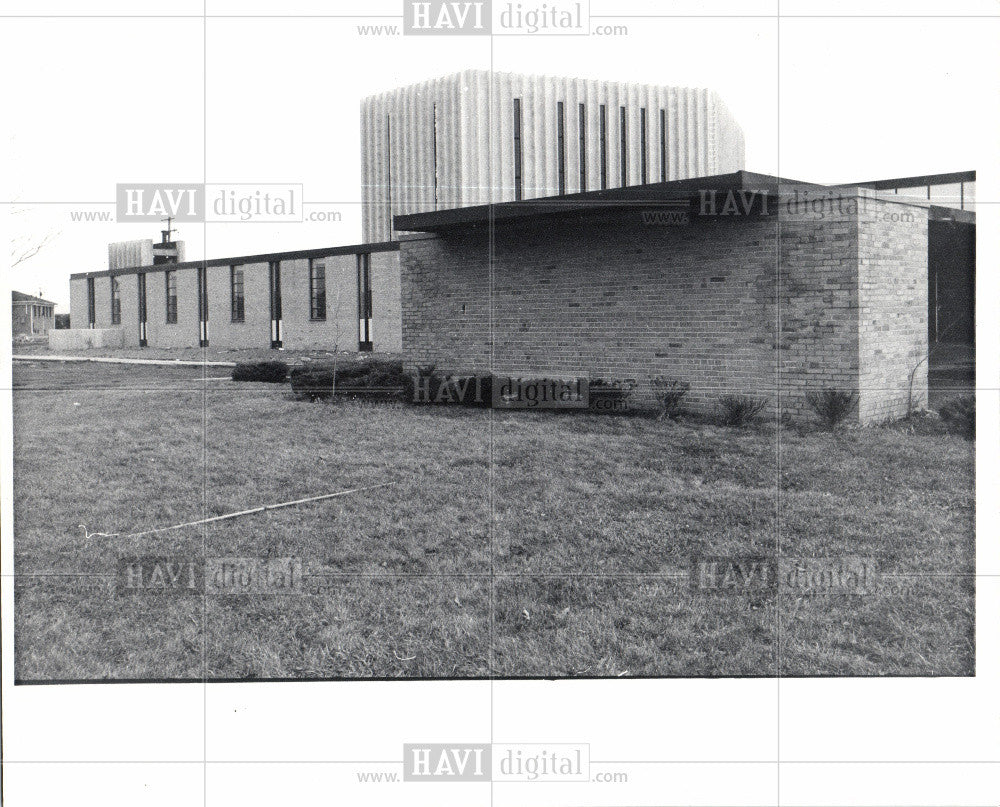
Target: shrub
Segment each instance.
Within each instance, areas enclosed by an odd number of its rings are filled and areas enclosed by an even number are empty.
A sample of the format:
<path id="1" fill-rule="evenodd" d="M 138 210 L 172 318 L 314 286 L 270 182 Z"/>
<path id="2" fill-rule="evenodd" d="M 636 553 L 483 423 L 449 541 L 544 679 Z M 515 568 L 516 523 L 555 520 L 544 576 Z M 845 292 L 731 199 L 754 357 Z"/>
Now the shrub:
<path id="1" fill-rule="evenodd" d="M 297 397 L 312 400 L 328 399 L 332 397 L 334 374 L 332 367 L 314 366 L 293 367 L 290 373 L 290 380 L 292 391 Z"/>
<path id="2" fill-rule="evenodd" d="M 292 391 L 298 397 L 312 400 L 329 399 L 334 395 L 334 377 L 336 377 L 336 396 L 341 397 L 388 398 L 397 397 L 408 381 L 402 372 L 402 364 L 399 360 L 375 359 L 350 359 L 335 365 L 313 363 L 292 369 L 290 375 Z"/>
<path id="3" fill-rule="evenodd" d="M 657 421 L 666 418 L 674 418 L 680 413 L 682 401 L 690 389 L 690 384 L 679 380 L 660 376 L 652 376 L 650 381 L 657 403 L 658 410 Z"/>
<path id="4" fill-rule="evenodd" d="M 277 361 L 265 361 L 252 363 L 238 363 L 232 370 L 232 381 L 251 382 L 284 383 L 288 375 L 288 366 L 285 362 Z"/>
<path id="5" fill-rule="evenodd" d="M 825 388 L 819 391 L 806 393 L 806 400 L 809 406 L 826 426 L 832 429 L 851 414 L 858 405 L 858 396 L 856 391 L 830 388 Z"/>
<path id="6" fill-rule="evenodd" d="M 946 423 L 970 439 L 975 437 L 975 417 L 976 403 L 974 394 L 967 394 L 951 398 L 944 402 L 939 410 L 940 418 Z"/>
<path id="7" fill-rule="evenodd" d="M 742 426 L 752 421 L 763 411 L 767 404 L 767 400 L 744 395 L 724 395 L 719 398 L 719 404 L 722 411 L 722 421 L 724 425 L 737 427 Z"/>

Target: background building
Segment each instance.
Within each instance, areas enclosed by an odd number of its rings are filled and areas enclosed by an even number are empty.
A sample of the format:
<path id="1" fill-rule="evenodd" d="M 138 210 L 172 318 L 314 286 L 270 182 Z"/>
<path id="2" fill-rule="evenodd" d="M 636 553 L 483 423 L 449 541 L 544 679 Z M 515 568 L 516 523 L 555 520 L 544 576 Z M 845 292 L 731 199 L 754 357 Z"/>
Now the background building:
<path id="1" fill-rule="evenodd" d="M 391 219 L 396 215 L 644 184 L 731 172 L 744 168 L 744 136 L 717 93 L 699 89 L 471 70 L 375 95 L 362 100 L 361 113 L 364 241 L 380 241 L 395 237 Z"/>
<path id="2" fill-rule="evenodd" d="M 121 329 L 124 347 L 189 347 L 330 349 L 395 352 L 400 350 L 400 304 L 398 243 L 323 248 L 208 260 L 121 267 L 98 272 L 77 273 L 71 276 L 71 310 L 76 328 Z"/>
<path id="3" fill-rule="evenodd" d="M 12 337 L 20 336 L 32 338 L 46 336 L 50 330 L 54 328 L 54 313 L 55 303 L 44 299 L 16 291 L 12 291 Z"/>
<path id="4" fill-rule="evenodd" d="M 172 241 L 170 237 L 170 230 L 161 231 L 162 235 L 160 243 L 155 243 L 150 239 L 135 240 L 112 243 L 108 245 L 108 266 L 109 270 L 142 266 L 158 265 L 165 263 L 176 263 L 184 261 L 184 241 Z"/>

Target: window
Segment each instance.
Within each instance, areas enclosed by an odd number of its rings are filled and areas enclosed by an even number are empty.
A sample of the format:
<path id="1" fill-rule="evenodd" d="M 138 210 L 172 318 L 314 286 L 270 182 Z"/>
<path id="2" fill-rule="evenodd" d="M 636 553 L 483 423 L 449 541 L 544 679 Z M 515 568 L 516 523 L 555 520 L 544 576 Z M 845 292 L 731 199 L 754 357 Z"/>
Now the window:
<path id="1" fill-rule="evenodd" d="M 586 148 L 586 105 L 580 102 L 579 107 L 579 118 L 578 122 L 579 130 L 579 177 L 580 175 L 579 187 L 580 191 L 587 191 L 587 171 Z"/>
<path id="2" fill-rule="evenodd" d="M 271 261 L 269 266 L 270 311 L 271 325 L 271 349 L 281 348 L 283 343 L 281 276 L 281 266 L 280 261 Z"/>
<path id="3" fill-rule="evenodd" d="M 139 346 L 144 348 L 147 344 L 147 335 L 146 331 L 147 317 L 146 282 L 146 273 L 139 273 L 137 277 L 139 332 Z"/>
<path id="4" fill-rule="evenodd" d="M 667 162 L 666 139 L 666 111 L 660 108 L 660 177 L 662 182 L 667 181 Z"/>
<path id="5" fill-rule="evenodd" d="M 647 184 L 648 180 L 647 133 L 647 112 L 646 108 L 640 108 L 640 166 L 641 184 Z"/>
<path id="6" fill-rule="evenodd" d="M 557 157 L 558 179 L 558 194 L 563 196 L 566 192 L 566 165 L 565 142 L 565 116 L 564 103 L 560 101 L 557 104 Z"/>
<path id="7" fill-rule="evenodd" d="M 209 314 L 208 308 L 207 266 L 201 265 L 197 269 L 198 306 L 199 320 L 199 341 L 201 347 L 209 346 L 208 321 Z"/>
<path id="8" fill-rule="evenodd" d="M 432 136 L 433 184 L 433 195 L 435 210 L 437 209 L 438 203 L 438 172 L 437 149 L 437 103 L 432 104 L 432 127 L 431 132 Z"/>
<path id="9" fill-rule="evenodd" d="M 176 271 L 165 271 L 166 311 L 166 324 L 177 324 L 177 286 Z"/>
<path id="10" fill-rule="evenodd" d="M 370 254 L 364 253 L 357 255 L 357 273 L 359 333 L 359 351 L 369 351 L 373 349 L 372 334 L 372 295 L 370 261 Z"/>
<path id="11" fill-rule="evenodd" d="M 95 286 L 95 281 L 93 277 L 87 278 L 87 295 L 88 317 L 88 328 L 95 328 L 96 324 L 96 309 Z"/>
<path id="12" fill-rule="evenodd" d="M 522 120 L 521 99 L 516 97 L 513 101 L 513 114 L 514 118 L 513 122 L 514 154 L 514 170 L 515 200 L 521 200 L 523 197 L 523 181 L 522 164 L 523 160 L 522 143 Z"/>
<path id="13" fill-rule="evenodd" d="M 621 187 L 628 187 L 628 169 L 627 148 L 628 144 L 626 107 L 621 105 L 620 110 L 620 183 Z"/>
<path id="14" fill-rule="evenodd" d="M 601 104 L 599 109 L 600 149 L 600 170 L 601 190 L 606 189 L 608 185 L 608 152 L 607 129 L 607 112 L 606 105 Z"/>
<path id="15" fill-rule="evenodd" d="M 111 321 L 112 325 L 121 325 L 121 309 L 120 286 L 119 281 L 117 277 L 110 278 L 111 300 Z"/>
<path id="16" fill-rule="evenodd" d="M 310 259 L 309 266 L 310 310 L 310 319 L 315 320 L 326 320 L 325 260 Z"/>
<path id="17" fill-rule="evenodd" d="M 244 322 L 245 313 L 244 292 L 244 274 L 243 269 L 237 266 L 230 266 L 230 273 L 231 303 L 231 322 Z"/>

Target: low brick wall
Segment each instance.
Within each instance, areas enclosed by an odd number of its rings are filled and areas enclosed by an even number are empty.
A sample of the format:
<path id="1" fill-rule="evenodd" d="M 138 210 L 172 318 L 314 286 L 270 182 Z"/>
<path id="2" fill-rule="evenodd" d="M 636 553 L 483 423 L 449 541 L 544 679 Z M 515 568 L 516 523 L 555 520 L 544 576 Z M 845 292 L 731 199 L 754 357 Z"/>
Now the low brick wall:
<path id="1" fill-rule="evenodd" d="M 491 244 L 486 227 L 473 225 L 404 241 L 401 246 L 403 355 L 407 370 L 434 364 L 440 372 L 573 376 L 636 380 L 635 405 L 652 404 L 651 376 L 661 375 L 689 382 L 688 407 L 705 412 L 715 409 L 722 394 L 744 394 L 767 398 L 774 408 L 793 417 L 809 417 L 805 393 L 827 387 L 861 390 L 860 420 L 867 421 L 902 415 L 900 382 L 926 347 L 926 208 L 912 207 L 912 220 L 881 223 L 882 216 L 905 207 L 864 191 L 842 192 L 837 204 L 817 213 L 788 208 L 734 217 L 694 217 L 684 226 L 645 225 L 641 210 L 630 208 L 613 213 L 564 215 L 496 225 Z"/>
<path id="2" fill-rule="evenodd" d="M 91 349 L 121 348 L 125 346 L 124 333 L 121 328 L 105 328 L 103 329 L 54 329 L 49 332 L 48 349 L 58 351 L 69 351 Z"/>

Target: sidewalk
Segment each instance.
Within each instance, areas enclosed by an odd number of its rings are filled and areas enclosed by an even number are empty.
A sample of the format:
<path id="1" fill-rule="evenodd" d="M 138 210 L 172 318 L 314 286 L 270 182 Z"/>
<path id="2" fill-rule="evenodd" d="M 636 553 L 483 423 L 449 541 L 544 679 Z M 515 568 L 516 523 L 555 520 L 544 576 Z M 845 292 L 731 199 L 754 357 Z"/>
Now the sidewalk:
<path id="1" fill-rule="evenodd" d="M 101 357 L 61 355 L 54 356 L 27 354 L 13 354 L 12 361 L 39 362 L 87 362 L 117 364 L 175 366 L 200 366 L 235 367 L 236 362 L 218 361 L 204 361 L 173 359 L 169 360 Z"/>

